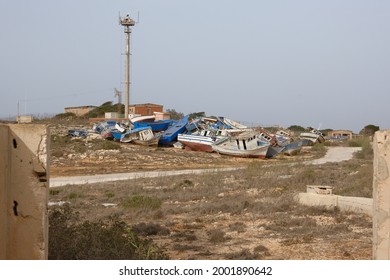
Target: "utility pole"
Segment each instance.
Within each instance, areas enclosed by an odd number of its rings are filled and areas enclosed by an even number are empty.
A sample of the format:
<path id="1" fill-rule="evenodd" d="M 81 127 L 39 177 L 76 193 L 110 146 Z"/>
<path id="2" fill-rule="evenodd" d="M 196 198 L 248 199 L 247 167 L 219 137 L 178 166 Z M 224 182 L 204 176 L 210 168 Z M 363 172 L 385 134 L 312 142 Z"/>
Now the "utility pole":
<path id="1" fill-rule="evenodd" d="M 130 15 L 126 15 L 126 17 L 122 18 L 119 15 L 119 20 L 120 24 L 124 27 L 124 32 L 126 35 L 126 80 L 125 85 L 126 85 L 125 106 L 125 118 L 128 118 L 129 112 L 130 92 L 130 42 L 131 26 L 135 26 L 135 21 L 128 16 Z"/>

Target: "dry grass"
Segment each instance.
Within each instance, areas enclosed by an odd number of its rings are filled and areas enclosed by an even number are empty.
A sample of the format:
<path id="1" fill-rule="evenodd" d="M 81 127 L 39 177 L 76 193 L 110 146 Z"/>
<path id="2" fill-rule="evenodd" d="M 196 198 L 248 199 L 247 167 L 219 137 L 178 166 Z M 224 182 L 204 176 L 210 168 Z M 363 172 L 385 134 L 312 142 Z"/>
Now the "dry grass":
<path id="1" fill-rule="evenodd" d="M 162 247 L 171 259 L 365 259 L 371 259 L 371 219 L 365 215 L 341 212 L 337 209 L 299 206 L 294 199 L 295 194 L 305 191 L 308 184 L 333 186 L 333 192 L 340 195 L 372 197 L 372 160 L 356 158 L 352 160 L 335 164 L 325 164 L 320 166 L 292 165 L 283 161 L 277 162 L 249 161 L 246 169 L 232 172 L 213 172 L 195 176 L 191 175 L 153 178 L 141 178 L 129 181 L 63 187 L 51 191 L 51 200 L 70 202 L 71 207 L 80 211 L 82 219 L 87 220 L 107 219 L 114 214 L 128 224 L 140 235 L 147 236 Z M 112 203 L 118 206 L 104 207 L 102 203 Z M 318 254 L 310 248 L 321 248 Z"/>

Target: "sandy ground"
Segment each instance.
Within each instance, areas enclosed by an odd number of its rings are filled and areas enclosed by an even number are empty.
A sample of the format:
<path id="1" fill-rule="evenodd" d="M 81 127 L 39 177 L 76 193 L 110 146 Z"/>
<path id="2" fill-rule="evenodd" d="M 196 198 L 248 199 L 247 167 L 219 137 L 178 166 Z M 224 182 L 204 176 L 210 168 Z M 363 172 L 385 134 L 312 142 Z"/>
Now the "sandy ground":
<path id="1" fill-rule="evenodd" d="M 50 179 L 50 187 L 57 187 L 67 185 L 83 184 L 104 182 L 126 180 L 141 178 L 149 178 L 165 176 L 171 176 L 187 174 L 196 174 L 219 171 L 224 172 L 240 168 L 242 167 L 236 167 L 224 168 L 191 169 L 181 170 L 165 170 L 153 171 L 131 172 L 87 175 L 69 176 L 64 176 L 54 177 Z M 304 163 L 316 165 L 323 164 L 330 162 L 338 162 L 351 159 L 354 153 L 362 149 L 358 147 L 328 147 L 326 155 L 322 158 L 308 161 Z M 199 156 L 201 153 L 197 153 Z"/>
<path id="2" fill-rule="evenodd" d="M 250 257 L 257 252 L 261 258 L 268 259 L 371 259 L 371 228 L 366 222 L 361 226 L 356 222 L 364 219 L 351 215 L 350 231 L 318 237 L 312 232 L 310 224 L 305 228 L 310 233 L 294 235 L 289 234 L 294 225 L 283 227 L 283 223 L 290 221 L 310 221 L 317 220 L 316 224 L 325 228 L 341 226 L 339 215 L 335 214 L 307 216 L 290 216 L 289 212 L 279 214 L 289 216 L 274 225 L 282 229 L 269 230 L 276 218 L 274 213 L 267 215 L 260 212 L 237 209 L 230 211 L 230 204 L 235 203 L 239 195 L 248 196 L 248 200 L 255 202 L 264 198 L 261 192 L 270 190 L 250 189 L 243 188 L 238 177 L 225 176 L 230 170 L 249 166 L 255 160 L 226 157 L 217 154 L 194 152 L 170 148 L 166 149 L 142 147 L 131 145 L 121 145 L 121 150 L 89 150 L 78 154 L 75 149 L 59 149 L 55 151 L 52 161 L 50 183 L 52 187 L 68 186 L 59 192 L 62 200 L 68 199 L 68 195 L 82 192 L 85 197 L 71 202 L 75 209 L 83 213 L 87 220 L 118 212 L 124 220 L 130 224 L 139 223 L 157 223 L 171 232 L 167 235 L 156 235 L 152 237 L 155 242 L 167 250 L 171 259 L 224 259 L 232 253 L 236 259 Z M 161 181 L 155 186 L 145 178 L 208 172 L 217 169 L 224 172 L 222 177 L 223 183 L 215 194 L 211 191 L 210 195 L 198 198 L 179 198 L 190 194 L 182 191 L 187 187 L 182 187 L 169 199 L 164 199 L 164 213 L 160 218 L 148 216 L 144 213 L 136 214 L 127 211 L 118 206 L 119 198 L 128 194 L 129 190 L 125 182 L 121 183 L 111 181 L 138 179 L 139 187 L 146 193 L 155 191 L 163 195 L 178 183 Z M 337 162 L 350 159 L 357 149 L 345 147 L 329 147 L 325 157 L 315 161 L 310 147 L 304 148 L 298 157 L 281 157 L 269 160 L 256 160 L 256 166 L 291 165 L 304 162 L 308 164 L 323 164 L 327 162 Z M 227 238 L 224 242 L 211 244 L 208 233 L 219 229 L 223 230 Z M 222 212 L 199 213 L 190 210 L 199 206 L 212 208 L 218 205 L 226 206 Z M 116 195 L 110 200 L 104 195 L 108 190 Z M 278 187 L 270 186 L 274 191 L 278 198 Z M 52 196 L 51 201 L 61 200 L 59 196 Z M 196 185 L 195 179 L 201 176 L 195 176 L 189 180 Z M 88 183 L 104 182 L 104 184 L 88 185 Z M 259 252 L 263 247 L 267 248 L 266 252 Z M 101 206 L 106 202 L 110 206 Z"/>

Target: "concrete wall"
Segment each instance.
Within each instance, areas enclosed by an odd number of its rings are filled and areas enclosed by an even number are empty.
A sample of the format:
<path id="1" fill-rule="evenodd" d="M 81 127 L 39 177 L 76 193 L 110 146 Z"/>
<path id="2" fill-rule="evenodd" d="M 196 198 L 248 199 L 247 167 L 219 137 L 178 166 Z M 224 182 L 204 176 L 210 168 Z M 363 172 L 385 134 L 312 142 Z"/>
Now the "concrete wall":
<path id="1" fill-rule="evenodd" d="M 47 151 L 49 150 L 47 145 L 49 137 L 47 127 L 43 125 L 16 124 L 14 125 L 0 125 L 0 259 L 47 259 L 48 251 L 48 227 L 47 210 L 48 188 L 49 184 L 48 179 L 48 162 Z"/>
<path id="2" fill-rule="evenodd" d="M 374 159 L 373 193 L 374 201 L 373 236 L 373 258 L 375 259 L 390 260 L 390 179 L 389 175 L 390 171 L 389 169 L 390 165 L 390 130 L 385 131 L 376 131 L 373 141 Z"/>
<path id="3" fill-rule="evenodd" d="M 330 208 L 334 207 L 338 207 L 342 211 L 349 211 L 359 213 L 363 213 L 372 216 L 373 214 L 373 199 L 369 198 L 357 197 L 349 197 L 336 195 L 332 195 L 309 193 L 301 193 L 296 197 L 298 202 L 304 205 L 311 206 L 324 206 Z"/>
<path id="4" fill-rule="evenodd" d="M 120 117 L 118 113 L 116 112 L 105 112 L 105 119 L 115 119 Z"/>

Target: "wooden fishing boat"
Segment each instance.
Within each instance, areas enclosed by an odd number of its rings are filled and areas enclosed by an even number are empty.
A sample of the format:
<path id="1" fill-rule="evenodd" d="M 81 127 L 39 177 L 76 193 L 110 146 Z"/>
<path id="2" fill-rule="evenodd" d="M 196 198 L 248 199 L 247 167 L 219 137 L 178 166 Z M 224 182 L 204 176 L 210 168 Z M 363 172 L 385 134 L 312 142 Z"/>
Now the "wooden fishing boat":
<path id="1" fill-rule="evenodd" d="M 139 122 L 150 122 L 155 120 L 155 115 L 151 115 L 143 116 L 138 115 L 133 117 L 130 120 L 130 122 L 134 124 L 134 123 Z"/>
<path id="2" fill-rule="evenodd" d="M 229 119 L 225 117 L 220 117 L 222 116 L 218 117 L 217 116 L 218 121 L 223 124 L 224 124 L 224 128 L 237 129 L 243 129 L 248 128 L 247 126 L 233 120 Z"/>
<path id="3" fill-rule="evenodd" d="M 139 137 L 135 139 L 133 139 L 132 143 L 139 145 L 148 146 L 157 146 L 160 138 L 162 134 L 158 133 L 154 134 L 151 128 L 149 128 L 147 129 L 140 130 L 138 135 Z"/>
<path id="4" fill-rule="evenodd" d="M 313 129 L 309 132 L 302 132 L 300 135 L 300 139 L 302 139 L 309 140 L 304 142 L 305 143 L 311 144 L 311 145 L 315 143 L 322 143 L 326 140 L 325 139 L 322 133 L 319 131 L 315 129 Z"/>
<path id="5" fill-rule="evenodd" d="M 173 120 L 160 120 L 156 121 L 139 121 L 134 123 L 134 128 L 147 127 L 147 126 L 151 127 L 152 131 L 155 132 L 161 132 L 167 130 L 171 124 L 172 124 Z"/>
<path id="6" fill-rule="evenodd" d="M 239 157 L 258 158 L 265 158 L 270 145 L 269 143 L 258 141 L 257 134 L 253 131 L 247 131 L 235 136 L 231 136 L 215 142 L 212 146 L 214 151 L 220 154 L 231 156 Z"/>
<path id="7" fill-rule="evenodd" d="M 226 137 L 227 136 L 217 135 L 216 134 L 209 130 L 204 130 L 189 134 L 178 134 L 178 142 L 182 143 L 184 145 L 185 149 L 195 151 L 213 152 L 212 144 L 216 141 L 220 140 Z"/>
<path id="8" fill-rule="evenodd" d="M 267 143 L 270 145 L 268 150 L 266 154 L 266 158 L 272 158 L 279 154 L 284 148 L 278 145 L 278 142 L 275 136 L 262 129 L 260 129 L 256 137 L 258 138 L 258 145 L 260 146 L 265 144 L 263 143 Z"/>
<path id="9" fill-rule="evenodd" d="M 133 142 L 135 140 L 139 139 L 144 140 L 148 140 L 154 137 L 154 135 L 150 127 L 140 127 L 142 128 L 138 128 L 130 130 L 122 134 L 120 138 L 120 142 L 127 143 Z M 144 133 L 142 133 L 142 137 L 140 136 L 142 131 L 148 131 Z"/>
<path id="10" fill-rule="evenodd" d="M 298 154 L 301 150 L 302 146 L 304 142 L 304 140 L 299 140 L 285 145 L 283 148 L 282 153 L 290 156 Z"/>
<path id="11" fill-rule="evenodd" d="M 164 146 L 168 146 L 173 144 L 177 139 L 178 135 L 186 130 L 186 126 L 188 122 L 188 115 L 187 115 L 175 123 L 170 126 L 167 130 L 163 132 L 159 141 L 159 144 Z"/>

